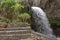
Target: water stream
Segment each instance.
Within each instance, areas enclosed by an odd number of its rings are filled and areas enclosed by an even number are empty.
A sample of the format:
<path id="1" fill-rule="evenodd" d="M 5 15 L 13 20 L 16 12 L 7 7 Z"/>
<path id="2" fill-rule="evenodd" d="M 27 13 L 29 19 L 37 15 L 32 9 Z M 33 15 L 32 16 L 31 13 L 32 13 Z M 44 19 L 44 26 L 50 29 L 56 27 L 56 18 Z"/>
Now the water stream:
<path id="1" fill-rule="evenodd" d="M 36 31 L 46 35 L 53 36 L 54 35 L 52 29 L 51 30 L 50 25 L 47 17 L 46 14 L 41 8 L 37 7 L 31 7 L 33 13 L 32 14 L 33 20 L 34 20 L 35 28 L 34 26 L 35 30 Z M 34 21 L 32 21 L 32 22 L 33 22 Z"/>
<path id="2" fill-rule="evenodd" d="M 32 14 L 33 19 L 34 21 L 35 27 L 33 28 L 37 28 L 34 30 L 36 31 L 43 34 L 55 37 L 57 40 L 60 40 L 60 37 L 58 37 L 56 38 L 53 33 L 52 28 L 51 30 L 50 25 L 47 17 L 45 12 L 39 7 L 31 7 L 33 13 Z M 33 22 L 33 21 L 32 20 L 32 22 Z"/>

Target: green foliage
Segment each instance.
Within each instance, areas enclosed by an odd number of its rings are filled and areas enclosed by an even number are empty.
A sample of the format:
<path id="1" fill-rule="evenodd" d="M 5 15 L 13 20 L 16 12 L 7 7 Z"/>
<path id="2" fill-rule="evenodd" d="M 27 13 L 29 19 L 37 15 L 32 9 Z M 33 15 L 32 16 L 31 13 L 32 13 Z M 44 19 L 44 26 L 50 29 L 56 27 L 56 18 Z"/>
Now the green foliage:
<path id="1" fill-rule="evenodd" d="M 28 13 L 24 13 L 22 14 L 21 14 L 18 16 L 21 20 L 23 22 L 27 22 L 27 21 L 30 17 Z"/>
<path id="2" fill-rule="evenodd" d="M 53 29 L 58 28 L 60 28 L 60 19 L 58 18 L 49 18 L 50 23 Z"/>
<path id="3" fill-rule="evenodd" d="M 14 0 L 5 0 L 7 1 L 3 2 L 2 6 L 0 6 L 4 8 L 3 12 L 5 9 L 6 15 L 10 15 L 11 16 L 16 15 L 16 11 L 17 13 L 21 7 L 22 7 L 24 6 L 20 4 L 22 3 L 19 3 Z M 5 13 L 4 12 L 4 14 L 5 14 Z"/>
<path id="4" fill-rule="evenodd" d="M 16 0 L 2 0 L 4 1 L 0 1 L 0 15 L 4 15 L 3 16 L 2 20 L 6 22 L 7 23 L 15 23 L 20 22 L 24 22 L 28 23 L 28 21 L 30 17 L 29 12 L 27 7 L 21 3 L 21 2 L 21 0 L 20 1 L 20 2 L 16 2 L 18 1 Z"/>
<path id="5" fill-rule="evenodd" d="M 2 17 L 2 21 L 7 22 L 5 23 L 10 23 L 10 20 L 5 17 Z"/>

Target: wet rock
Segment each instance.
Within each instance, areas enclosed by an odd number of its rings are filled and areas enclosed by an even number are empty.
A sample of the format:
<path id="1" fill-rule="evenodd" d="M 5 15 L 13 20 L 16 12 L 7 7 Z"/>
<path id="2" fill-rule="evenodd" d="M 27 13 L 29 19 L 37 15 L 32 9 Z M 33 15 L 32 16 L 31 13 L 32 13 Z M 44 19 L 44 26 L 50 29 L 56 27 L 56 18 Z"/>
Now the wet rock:
<path id="1" fill-rule="evenodd" d="M 56 28 L 54 31 L 55 35 L 58 37 L 60 37 L 60 28 Z"/>

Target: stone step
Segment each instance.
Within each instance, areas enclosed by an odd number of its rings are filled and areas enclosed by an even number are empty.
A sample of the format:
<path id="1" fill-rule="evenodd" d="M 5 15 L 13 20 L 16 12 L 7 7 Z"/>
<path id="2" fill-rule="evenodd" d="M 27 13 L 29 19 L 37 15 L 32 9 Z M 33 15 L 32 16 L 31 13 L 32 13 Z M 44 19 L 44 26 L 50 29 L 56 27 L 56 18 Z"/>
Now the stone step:
<path id="1" fill-rule="evenodd" d="M 28 34 L 6 34 L 0 35 L 1 36 L 7 36 L 5 37 L 10 36 L 24 36 L 22 37 L 27 36 L 31 36 L 30 33 L 26 33 Z"/>
<path id="2" fill-rule="evenodd" d="M 22 34 L 31 33 L 31 31 L 29 30 L 17 30 L 13 31 L 0 31 L 0 35 L 7 34 Z"/>
<path id="3" fill-rule="evenodd" d="M 0 39 L 4 39 L 4 38 L 9 40 L 9 39 L 14 39 L 15 38 L 17 40 L 17 39 L 27 39 L 27 38 L 30 38 L 32 36 L 28 34 L 22 34 L 22 35 L 21 34 L 15 34 L 15 35 L 13 34 L 12 35 L 0 35 Z M 10 38 L 8 39 L 8 38 Z"/>
<path id="4" fill-rule="evenodd" d="M 17 27 L 13 28 L 0 28 L 0 31 L 6 31 L 9 30 L 7 31 L 19 30 L 31 30 L 31 28 L 29 27 Z"/>
<path id="5" fill-rule="evenodd" d="M 10 37 L 9 39 L 9 37 L 5 38 L 6 37 L 2 38 L 4 39 L 0 38 L 2 40 L 34 40 L 30 38 L 26 38 L 22 39 L 14 37 L 15 38 Z"/>
<path id="6" fill-rule="evenodd" d="M 32 38 L 27 38 L 25 39 L 19 39 L 22 40 L 35 40 Z"/>
<path id="7" fill-rule="evenodd" d="M 31 31 L 30 27 L 19 27 L 17 28 L 0 28 L 0 39 L 3 40 L 19 40 L 24 39 L 31 38 Z"/>

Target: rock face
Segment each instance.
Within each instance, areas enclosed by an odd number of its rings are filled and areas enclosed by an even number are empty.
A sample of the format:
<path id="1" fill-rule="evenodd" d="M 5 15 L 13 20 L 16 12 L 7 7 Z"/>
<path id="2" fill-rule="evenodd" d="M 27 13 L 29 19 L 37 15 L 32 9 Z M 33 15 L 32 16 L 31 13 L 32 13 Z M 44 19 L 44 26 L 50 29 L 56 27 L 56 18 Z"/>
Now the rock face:
<path id="1" fill-rule="evenodd" d="M 46 14 L 47 12 L 48 17 L 60 17 L 59 13 L 60 15 L 60 0 L 41 0 L 40 7 L 45 10 Z"/>

